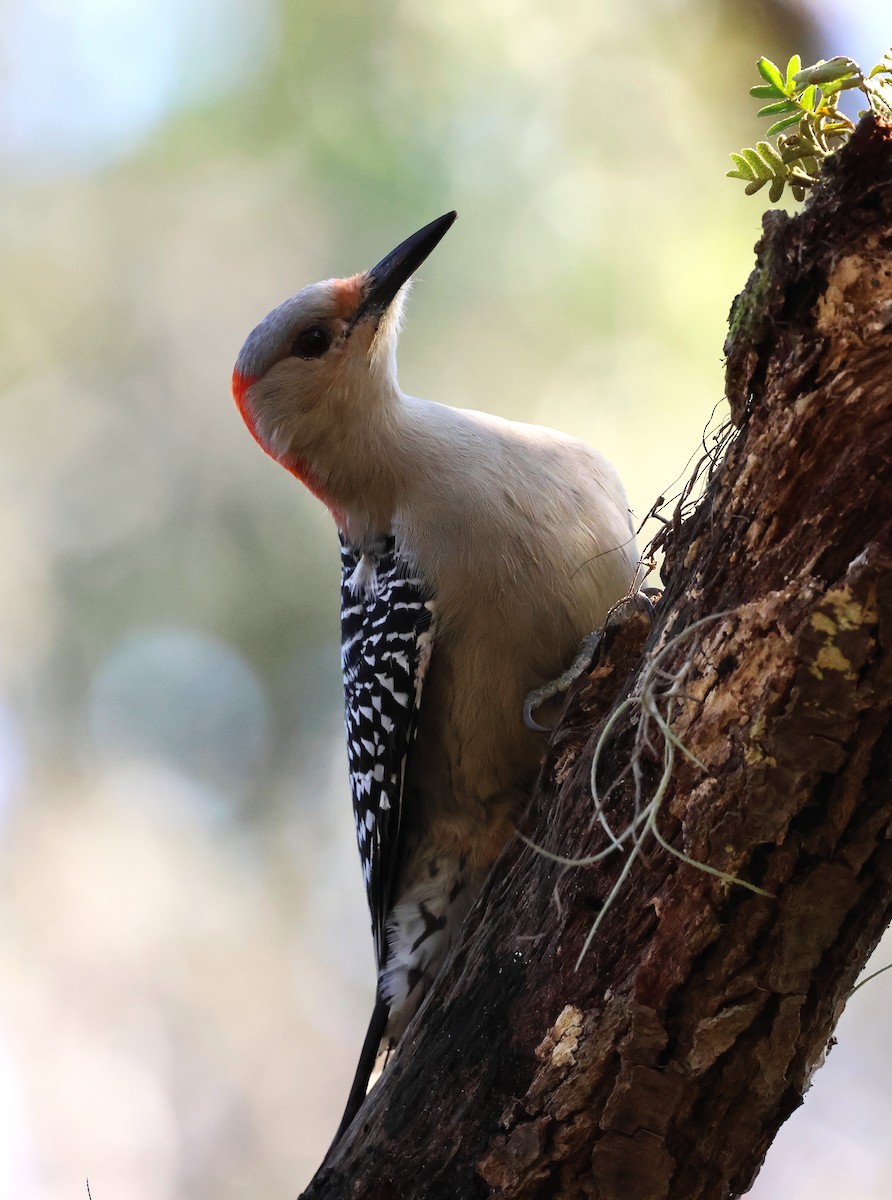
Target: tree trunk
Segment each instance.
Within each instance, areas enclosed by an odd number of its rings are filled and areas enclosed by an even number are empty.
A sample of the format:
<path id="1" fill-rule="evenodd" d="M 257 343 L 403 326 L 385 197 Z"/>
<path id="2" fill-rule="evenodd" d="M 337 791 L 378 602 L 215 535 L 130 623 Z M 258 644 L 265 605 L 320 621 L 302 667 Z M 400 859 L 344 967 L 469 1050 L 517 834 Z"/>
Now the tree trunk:
<path id="1" fill-rule="evenodd" d="M 460 944 L 352 1128 L 304 1193 L 306 1200 L 475 1197 L 711 1200 L 738 1195 L 750 1185 L 778 1127 L 800 1103 L 863 964 L 892 916 L 892 763 L 892 544 L 892 130 L 867 118 L 844 150 L 828 162 L 824 183 L 801 215 L 766 214 L 754 272 L 732 309 L 727 351 L 728 437 L 702 463 L 706 492 L 695 506 L 684 497 L 658 540 L 665 550 L 665 590 L 654 621 L 630 607 L 555 731 L 525 829 L 533 843 L 564 856 L 594 855 L 610 846 L 605 824 L 627 839 L 596 866 L 564 867 L 516 838 L 506 849 L 463 930 Z M 723 874 L 710 874 L 661 847 L 652 828 L 677 850 Z M 595 753 L 603 823 L 594 812 L 590 774 Z M 626 867 L 629 871 L 605 912 L 605 900 Z M 598 914 L 602 923 L 576 966 Z"/>

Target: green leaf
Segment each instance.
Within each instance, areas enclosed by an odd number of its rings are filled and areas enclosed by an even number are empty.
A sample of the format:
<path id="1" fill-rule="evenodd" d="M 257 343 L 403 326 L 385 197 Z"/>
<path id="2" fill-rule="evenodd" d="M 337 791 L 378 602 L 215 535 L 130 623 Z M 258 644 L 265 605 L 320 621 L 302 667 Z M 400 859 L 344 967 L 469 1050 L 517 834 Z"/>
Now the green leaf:
<path id="1" fill-rule="evenodd" d="M 821 87 L 822 99 L 822 105 L 828 101 L 832 102 L 831 98 L 840 91 L 844 81 L 827 82 Z"/>
<path id="2" fill-rule="evenodd" d="M 838 56 L 826 61 L 821 61 L 796 73 L 794 77 L 794 84 L 798 87 L 814 84 L 818 85 L 842 79 L 854 74 L 861 75 L 861 70 L 857 63 L 845 56 Z"/>
<path id="3" fill-rule="evenodd" d="M 821 91 L 825 100 L 827 100 L 841 91 L 864 87 L 864 80 L 859 74 L 845 79 L 839 80 L 822 85 Z"/>
<path id="4" fill-rule="evenodd" d="M 758 61 L 756 65 L 759 72 L 766 81 L 776 87 L 782 95 L 784 92 L 784 80 L 778 67 L 770 60 L 763 56 Z"/>
<path id="5" fill-rule="evenodd" d="M 782 174 L 786 173 L 783 161 L 780 155 L 775 148 L 769 143 L 765 141 L 761 141 L 757 143 L 756 148 L 761 157 L 772 169 L 775 174 L 779 172 Z"/>
<path id="6" fill-rule="evenodd" d="M 750 88 L 750 95 L 763 102 L 757 115 L 770 121 L 765 138 L 776 138 L 776 142 L 765 140 L 731 155 L 733 165 L 726 176 L 744 181 L 746 194 L 753 194 L 769 184 L 770 203 L 777 203 L 787 187 L 797 200 L 802 200 L 808 189 L 819 180 L 823 162 L 845 142 L 854 128 L 853 122 L 839 110 L 840 95 L 845 90 L 860 89 L 865 95 L 870 111 L 880 116 L 887 112 L 892 120 L 892 52 L 891 48 L 871 71 L 869 84 L 857 62 L 847 56 L 837 56 L 802 68 L 800 55 L 791 55 L 783 71 L 766 56 L 760 57 L 756 65 L 763 82 Z"/>
<path id="7" fill-rule="evenodd" d="M 740 178 L 744 178 L 750 180 L 754 178 L 754 173 L 752 168 L 742 154 L 732 152 L 730 155 L 734 163 Z"/>
<path id="8" fill-rule="evenodd" d="M 813 84 L 804 89 L 799 99 L 800 106 L 808 111 L 813 112 L 815 108 L 817 93 L 817 87 Z"/>
<path id="9" fill-rule="evenodd" d="M 783 112 L 787 113 L 792 112 L 798 113 L 799 109 L 798 104 L 794 101 L 786 98 L 785 100 L 770 104 L 760 109 L 757 115 L 758 117 L 773 115 Z"/>
<path id="10" fill-rule="evenodd" d="M 881 93 L 878 88 L 872 88 L 868 97 L 870 107 L 870 111 L 887 120 L 892 119 L 892 91 L 887 90 Z M 866 114 L 858 114 L 861 116 Z"/>
<path id="11" fill-rule="evenodd" d="M 798 114 L 786 117 L 772 124 L 767 131 L 767 136 L 774 136 L 785 129 L 797 124 L 800 118 Z"/>
<path id="12" fill-rule="evenodd" d="M 771 178 L 773 173 L 771 169 L 761 156 L 758 151 L 752 148 L 744 148 L 742 152 L 743 156 L 752 169 L 755 177 L 762 180 L 767 180 Z"/>

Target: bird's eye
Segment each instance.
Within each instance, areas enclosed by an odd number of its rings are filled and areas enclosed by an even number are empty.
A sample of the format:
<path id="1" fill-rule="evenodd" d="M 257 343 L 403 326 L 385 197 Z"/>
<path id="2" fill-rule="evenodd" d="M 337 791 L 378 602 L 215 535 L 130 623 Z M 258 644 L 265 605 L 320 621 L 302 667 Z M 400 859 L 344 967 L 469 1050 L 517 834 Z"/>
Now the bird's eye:
<path id="1" fill-rule="evenodd" d="M 317 358 L 325 354 L 331 345 L 332 339 L 331 333 L 324 326 L 311 326 L 300 333 L 294 342 L 291 349 L 291 355 L 307 359 Z"/>

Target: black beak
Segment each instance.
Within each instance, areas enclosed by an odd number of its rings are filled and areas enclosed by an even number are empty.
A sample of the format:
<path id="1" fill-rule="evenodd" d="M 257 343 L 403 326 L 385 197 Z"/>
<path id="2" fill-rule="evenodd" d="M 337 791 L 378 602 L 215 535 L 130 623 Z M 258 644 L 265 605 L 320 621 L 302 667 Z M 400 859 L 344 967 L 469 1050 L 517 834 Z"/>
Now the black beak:
<path id="1" fill-rule="evenodd" d="M 457 213 L 453 211 L 438 218 L 415 233 L 399 245 L 368 272 L 364 296 L 354 316 L 354 322 L 364 318 L 383 314 L 403 285 L 431 253 L 456 219 Z"/>

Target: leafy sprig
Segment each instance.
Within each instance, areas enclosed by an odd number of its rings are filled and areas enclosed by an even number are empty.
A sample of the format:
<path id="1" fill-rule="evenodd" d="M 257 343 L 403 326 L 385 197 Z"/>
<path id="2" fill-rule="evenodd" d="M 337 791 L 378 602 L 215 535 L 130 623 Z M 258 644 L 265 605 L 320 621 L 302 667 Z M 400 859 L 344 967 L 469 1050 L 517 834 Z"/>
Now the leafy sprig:
<path id="1" fill-rule="evenodd" d="M 754 194 L 768 184 L 770 202 L 777 203 L 787 186 L 796 200 L 803 200 L 806 190 L 817 184 L 823 161 L 842 146 L 854 130 L 854 124 L 839 108 L 842 92 L 859 89 L 866 98 L 867 106 L 859 115 L 869 112 L 892 121 L 892 52 L 891 48 L 867 76 L 855 61 L 842 55 L 802 69 L 800 56 L 793 55 L 784 71 L 767 58 L 761 57 L 756 66 L 764 82 L 751 88 L 749 93 L 758 99 L 770 101 L 759 110 L 758 116 L 773 119 L 765 136 L 776 138 L 774 143 L 764 140 L 730 155 L 735 167 L 726 175 L 744 181 L 746 194 Z"/>

